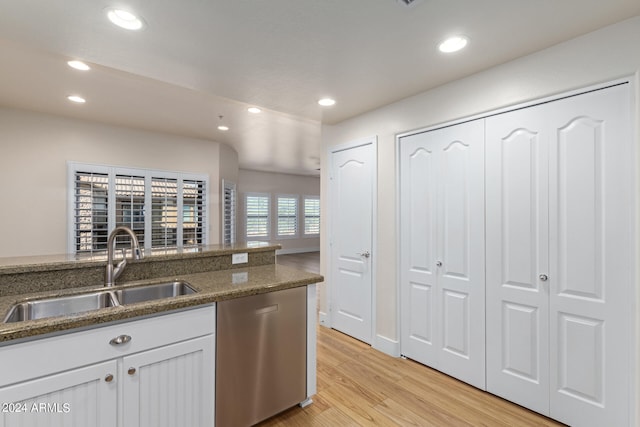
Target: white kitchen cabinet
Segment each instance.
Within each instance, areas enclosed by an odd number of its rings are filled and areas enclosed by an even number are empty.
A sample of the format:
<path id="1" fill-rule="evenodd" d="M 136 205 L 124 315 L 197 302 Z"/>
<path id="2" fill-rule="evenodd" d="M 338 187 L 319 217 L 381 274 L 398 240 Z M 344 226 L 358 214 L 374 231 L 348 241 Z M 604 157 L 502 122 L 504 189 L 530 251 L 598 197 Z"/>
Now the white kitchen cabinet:
<path id="1" fill-rule="evenodd" d="M 634 263 L 633 223 L 636 197 L 633 193 L 633 151 L 630 122 L 629 84 L 614 87 L 486 118 L 487 279 L 487 391 L 569 424 L 578 426 L 629 425 L 630 354 L 632 350 Z"/>
<path id="2" fill-rule="evenodd" d="M 8 405 L 0 426 L 7 427 L 14 425 L 29 426 L 149 426 L 177 425 L 212 426 L 214 421 L 215 359 L 215 306 L 210 306 L 138 320 L 1 347 L 3 363 L 0 367 L 0 402 Z M 33 412 L 33 404 L 49 413 Z M 23 414 L 14 413 L 19 406 L 28 410 Z M 119 337 L 122 342 L 118 344 L 112 340 Z M 176 422 L 185 419 L 188 423 Z"/>
<path id="3" fill-rule="evenodd" d="M 6 387 L 0 388 L 0 401 L 2 405 L 0 420 L 0 427 L 62 426 L 75 427 L 95 426 L 100 427 L 111 427 L 116 425 L 117 403 L 117 382 L 115 376 L 117 372 L 117 361 L 107 361 L 23 382 Z M 42 352 L 41 357 L 46 357 L 46 353 Z"/>
<path id="4" fill-rule="evenodd" d="M 485 364 L 484 201 L 484 121 L 478 120 L 454 126 L 400 137 L 401 328 L 401 350 L 402 354 L 480 388 L 485 388 Z"/>
<path id="5" fill-rule="evenodd" d="M 122 405 L 124 418 L 123 427 L 134 427 L 209 426 L 213 426 L 214 407 L 213 384 L 215 384 L 214 373 L 214 351 L 215 341 L 213 335 L 198 338 L 125 357 L 122 361 L 123 382 Z"/>

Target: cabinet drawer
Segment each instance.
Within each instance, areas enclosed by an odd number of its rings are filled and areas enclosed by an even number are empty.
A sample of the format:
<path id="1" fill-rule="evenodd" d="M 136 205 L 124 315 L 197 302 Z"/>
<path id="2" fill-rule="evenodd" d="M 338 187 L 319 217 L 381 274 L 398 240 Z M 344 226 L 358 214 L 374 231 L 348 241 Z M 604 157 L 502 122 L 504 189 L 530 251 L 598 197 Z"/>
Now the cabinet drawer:
<path id="1" fill-rule="evenodd" d="M 0 348 L 4 360 L 0 367 L 0 387 L 38 377 L 86 365 L 135 353 L 205 335 L 213 334 L 215 330 L 215 305 L 202 307 L 144 319 L 129 321 L 117 324 L 30 341 Z M 119 344 L 110 342 L 119 337 L 122 342 Z"/>

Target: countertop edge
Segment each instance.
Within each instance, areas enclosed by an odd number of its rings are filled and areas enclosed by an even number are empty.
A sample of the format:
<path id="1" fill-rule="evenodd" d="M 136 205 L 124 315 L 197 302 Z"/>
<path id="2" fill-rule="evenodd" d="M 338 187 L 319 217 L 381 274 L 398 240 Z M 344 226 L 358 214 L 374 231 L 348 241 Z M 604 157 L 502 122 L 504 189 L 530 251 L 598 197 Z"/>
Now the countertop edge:
<path id="1" fill-rule="evenodd" d="M 76 315 L 11 323 L 0 323 L 0 346 L 10 345 L 15 341 L 43 338 L 49 335 L 70 332 L 75 329 L 98 327 L 116 322 L 124 321 L 176 310 L 193 308 L 230 299 L 255 295 L 324 282 L 324 277 L 317 274 L 278 265 L 251 267 L 246 269 L 247 274 L 258 274 L 267 271 L 276 277 L 281 272 L 288 278 L 264 284 L 258 284 L 246 286 L 237 286 L 231 282 L 224 284 L 221 290 L 207 290 L 200 285 L 206 279 L 207 274 L 226 275 L 237 273 L 226 270 L 208 273 L 198 273 L 179 278 L 191 282 L 199 291 L 195 294 L 182 296 L 122 306 L 105 308 Z M 175 277 L 153 279 L 154 282 L 165 280 L 175 280 Z M 124 286 L 136 286 L 135 281 Z M 14 297 L 17 301 L 25 298 Z"/>

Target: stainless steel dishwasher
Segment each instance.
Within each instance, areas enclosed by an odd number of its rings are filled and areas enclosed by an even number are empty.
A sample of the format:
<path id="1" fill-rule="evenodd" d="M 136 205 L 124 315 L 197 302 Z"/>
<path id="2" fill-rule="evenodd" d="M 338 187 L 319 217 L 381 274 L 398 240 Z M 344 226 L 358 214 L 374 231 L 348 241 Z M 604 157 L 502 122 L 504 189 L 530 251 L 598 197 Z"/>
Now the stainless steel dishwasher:
<path id="1" fill-rule="evenodd" d="M 216 374 L 216 427 L 241 427 L 255 424 L 301 402 L 306 399 L 306 286 L 224 301 L 217 303 Z"/>

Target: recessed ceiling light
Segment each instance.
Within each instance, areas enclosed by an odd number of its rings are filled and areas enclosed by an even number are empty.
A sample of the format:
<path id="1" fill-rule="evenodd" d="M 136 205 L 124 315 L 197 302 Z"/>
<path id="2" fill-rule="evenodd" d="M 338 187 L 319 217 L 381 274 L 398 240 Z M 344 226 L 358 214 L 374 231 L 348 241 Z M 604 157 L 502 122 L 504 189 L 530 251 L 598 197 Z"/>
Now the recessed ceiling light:
<path id="1" fill-rule="evenodd" d="M 75 103 L 79 103 L 81 104 L 86 102 L 86 101 L 83 97 L 75 95 L 71 95 L 67 97 L 68 100 L 73 102 Z"/>
<path id="2" fill-rule="evenodd" d="M 261 112 L 261 109 L 256 107 L 250 107 L 246 110 L 250 113 L 257 114 Z"/>
<path id="3" fill-rule="evenodd" d="M 230 128 L 224 125 L 221 125 L 217 127 L 218 130 L 223 131 L 228 131 L 229 129 Z"/>
<path id="4" fill-rule="evenodd" d="M 447 39 L 440 43 L 438 48 L 441 52 L 446 53 L 452 53 L 460 50 L 464 48 L 468 44 L 469 40 L 466 36 L 455 36 Z"/>
<path id="5" fill-rule="evenodd" d="M 323 98 L 318 101 L 318 104 L 322 106 L 331 106 L 335 105 L 336 101 L 330 98 Z"/>
<path id="6" fill-rule="evenodd" d="M 72 60 L 67 62 L 68 66 L 69 66 L 77 70 L 85 71 L 90 70 L 90 67 L 85 63 L 81 61 L 76 60 Z"/>
<path id="7" fill-rule="evenodd" d="M 144 25 L 142 19 L 134 14 L 128 11 L 120 9 L 107 9 L 107 15 L 110 21 L 114 24 L 122 28 L 129 30 L 140 30 Z"/>

